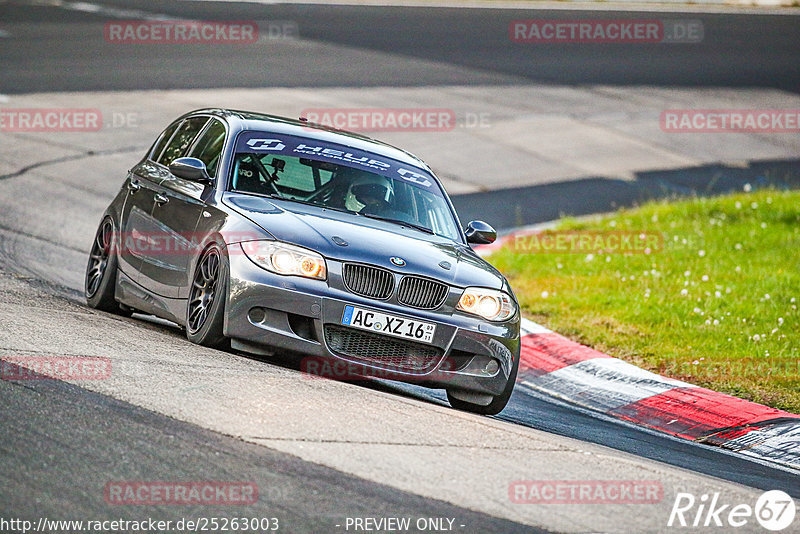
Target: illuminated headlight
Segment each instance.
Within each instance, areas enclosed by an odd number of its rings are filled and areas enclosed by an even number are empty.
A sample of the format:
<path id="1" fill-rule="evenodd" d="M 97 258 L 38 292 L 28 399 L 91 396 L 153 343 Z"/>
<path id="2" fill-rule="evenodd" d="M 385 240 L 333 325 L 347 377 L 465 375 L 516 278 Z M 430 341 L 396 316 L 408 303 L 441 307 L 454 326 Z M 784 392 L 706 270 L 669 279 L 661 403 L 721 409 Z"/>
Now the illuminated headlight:
<path id="1" fill-rule="evenodd" d="M 272 241 L 252 241 L 250 242 L 242 243 L 242 247 L 249 259 L 258 265 L 272 272 L 283 275 L 293 275 L 325 280 L 327 272 L 325 260 L 320 254 L 304 248 L 288 244 Z"/>
<path id="2" fill-rule="evenodd" d="M 465 290 L 460 299 L 456 308 L 468 313 L 480 316 L 491 321 L 504 321 L 512 317 L 516 311 L 516 305 L 510 296 L 503 292 L 484 288 L 470 287 Z"/>

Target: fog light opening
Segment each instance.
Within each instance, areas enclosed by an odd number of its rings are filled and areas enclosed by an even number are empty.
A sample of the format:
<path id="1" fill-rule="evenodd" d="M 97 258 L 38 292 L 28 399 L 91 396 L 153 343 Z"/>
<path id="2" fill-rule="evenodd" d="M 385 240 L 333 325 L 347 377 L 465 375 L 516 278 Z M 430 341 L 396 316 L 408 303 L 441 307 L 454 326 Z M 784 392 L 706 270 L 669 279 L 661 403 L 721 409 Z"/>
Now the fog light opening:
<path id="1" fill-rule="evenodd" d="M 253 307 L 248 313 L 248 318 L 252 324 L 260 324 L 266 320 L 266 312 L 264 308 L 258 307 Z"/>
<path id="2" fill-rule="evenodd" d="M 494 359 L 490 359 L 484 367 L 483 372 L 488 375 L 493 375 L 497 373 L 499 369 L 499 363 Z"/>
<path id="3" fill-rule="evenodd" d="M 471 375 L 487 377 L 496 375 L 500 369 L 500 362 L 495 358 L 485 355 L 474 355 L 469 363 L 460 370 L 460 372 Z"/>

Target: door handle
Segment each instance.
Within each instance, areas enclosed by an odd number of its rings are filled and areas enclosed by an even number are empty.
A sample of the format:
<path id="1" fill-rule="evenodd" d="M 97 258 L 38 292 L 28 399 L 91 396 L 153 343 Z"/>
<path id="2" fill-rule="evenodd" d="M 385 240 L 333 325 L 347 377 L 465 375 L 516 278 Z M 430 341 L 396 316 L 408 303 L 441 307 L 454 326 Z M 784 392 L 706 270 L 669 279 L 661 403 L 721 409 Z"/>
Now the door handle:
<path id="1" fill-rule="evenodd" d="M 139 180 L 131 180 L 128 184 L 128 188 L 131 193 L 135 193 L 141 189 L 141 184 L 137 181 Z"/>
<path id="2" fill-rule="evenodd" d="M 169 202 L 169 198 L 162 194 L 158 193 L 154 195 L 155 204 L 162 205 L 168 202 Z"/>

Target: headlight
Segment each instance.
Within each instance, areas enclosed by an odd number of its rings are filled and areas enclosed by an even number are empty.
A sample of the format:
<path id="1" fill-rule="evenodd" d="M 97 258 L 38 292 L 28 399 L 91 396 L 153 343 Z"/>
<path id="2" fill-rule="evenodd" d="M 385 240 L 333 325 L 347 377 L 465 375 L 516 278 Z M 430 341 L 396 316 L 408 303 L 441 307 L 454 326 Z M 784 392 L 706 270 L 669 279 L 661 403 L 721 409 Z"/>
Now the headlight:
<path id="1" fill-rule="evenodd" d="M 304 248 L 288 244 L 272 241 L 253 241 L 240 244 L 248 258 L 258 265 L 274 273 L 284 275 L 293 275 L 325 280 L 327 273 L 325 260 L 320 254 Z"/>
<path id="2" fill-rule="evenodd" d="M 456 308 L 468 313 L 480 316 L 491 321 L 504 321 L 512 317 L 516 311 L 516 305 L 510 296 L 503 292 L 489 289 L 474 287 L 470 287 L 465 290 L 460 299 Z"/>

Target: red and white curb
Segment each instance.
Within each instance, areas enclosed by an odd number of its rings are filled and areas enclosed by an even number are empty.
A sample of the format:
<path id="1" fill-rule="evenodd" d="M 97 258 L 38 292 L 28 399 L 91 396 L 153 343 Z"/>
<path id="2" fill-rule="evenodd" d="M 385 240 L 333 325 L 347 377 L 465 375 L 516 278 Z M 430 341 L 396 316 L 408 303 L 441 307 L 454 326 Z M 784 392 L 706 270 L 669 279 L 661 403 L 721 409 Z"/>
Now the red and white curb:
<path id="1" fill-rule="evenodd" d="M 524 318 L 521 330 L 521 357 L 517 387 L 533 390 L 591 410 L 679 437 L 718 446 L 761 459 L 800 469 L 800 415 L 775 409 L 655 374 L 572 341 Z"/>

